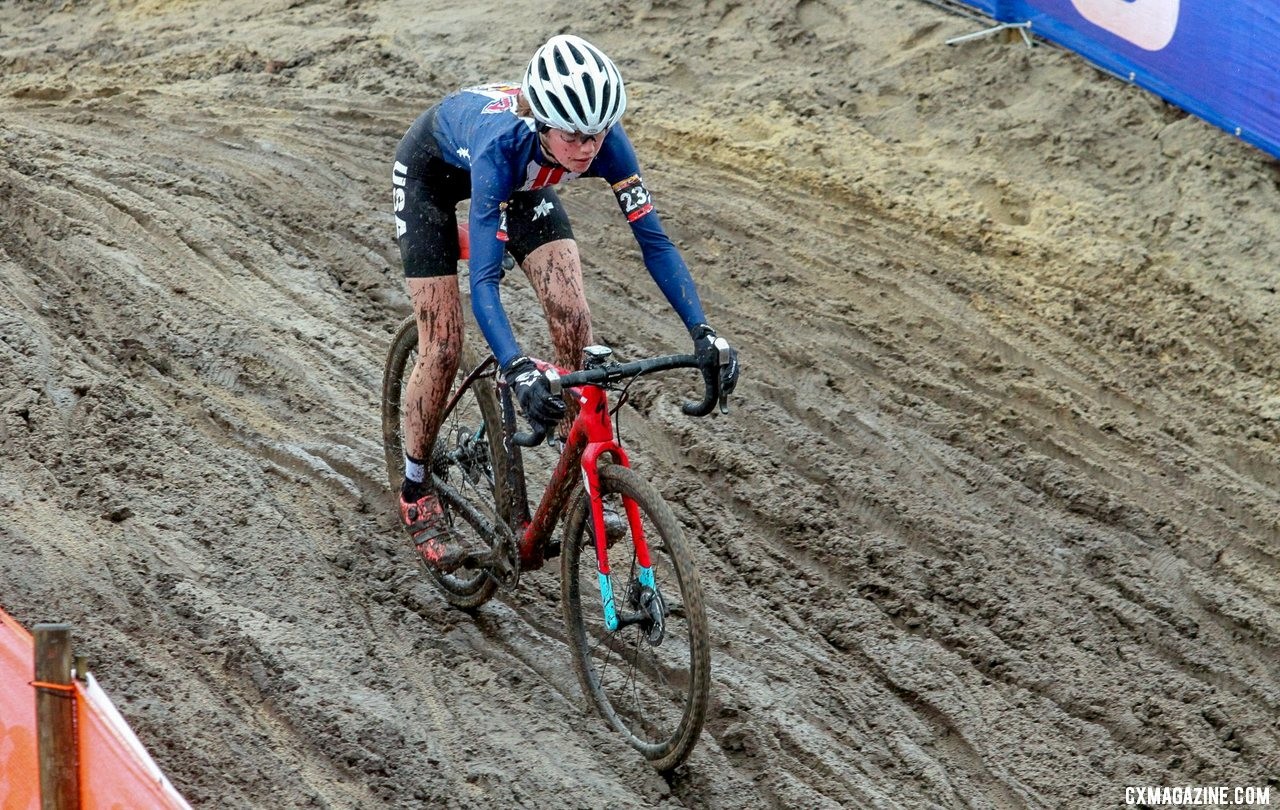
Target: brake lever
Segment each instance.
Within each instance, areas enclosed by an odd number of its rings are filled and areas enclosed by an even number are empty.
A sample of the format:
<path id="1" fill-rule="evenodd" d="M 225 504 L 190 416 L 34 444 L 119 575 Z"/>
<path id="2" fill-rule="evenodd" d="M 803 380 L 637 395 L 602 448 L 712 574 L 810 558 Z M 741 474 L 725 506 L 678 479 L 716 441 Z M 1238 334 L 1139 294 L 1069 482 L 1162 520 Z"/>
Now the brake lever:
<path id="1" fill-rule="evenodd" d="M 724 338 L 717 336 L 713 342 L 718 352 L 719 366 L 722 368 L 729 365 L 732 361 L 732 356 L 730 347 L 728 343 Z M 728 402 L 729 394 L 726 392 L 721 392 L 718 398 L 718 405 L 721 414 L 729 414 Z"/>

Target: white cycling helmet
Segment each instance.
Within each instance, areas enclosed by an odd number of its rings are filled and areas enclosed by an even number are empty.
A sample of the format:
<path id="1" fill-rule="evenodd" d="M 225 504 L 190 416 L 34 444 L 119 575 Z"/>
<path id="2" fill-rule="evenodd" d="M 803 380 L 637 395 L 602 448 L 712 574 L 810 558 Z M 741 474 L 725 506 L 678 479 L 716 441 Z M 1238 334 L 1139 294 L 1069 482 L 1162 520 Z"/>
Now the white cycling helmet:
<path id="1" fill-rule="evenodd" d="M 579 37 L 571 35 L 556 35 L 536 51 L 524 75 L 522 91 L 529 104 L 536 121 L 552 128 L 592 135 L 602 132 L 620 120 L 626 107 L 626 94 L 622 79 L 616 66 L 603 52 Z"/>

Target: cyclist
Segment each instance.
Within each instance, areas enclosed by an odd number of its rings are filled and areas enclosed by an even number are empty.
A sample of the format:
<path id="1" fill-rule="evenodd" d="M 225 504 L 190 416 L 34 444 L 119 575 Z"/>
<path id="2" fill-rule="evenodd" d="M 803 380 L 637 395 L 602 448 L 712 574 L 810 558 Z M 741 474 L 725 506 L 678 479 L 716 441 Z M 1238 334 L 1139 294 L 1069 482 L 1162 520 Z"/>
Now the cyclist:
<path id="1" fill-rule="evenodd" d="M 392 178 L 397 239 L 418 327 L 419 356 L 408 383 L 405 406 L 405 477 L 400 496 L 401 519 L 424 559 L 444 572 L 455 569 L 465 554 L 430 484 L 429 459 L 461 353 L 463 319 L 456 277 L 459 248 L 455 207 L 470 197 L 469 224 L 471 308 L 527 421 L 549 430 L 566 414 L 565 400 L 551 394 L 547 379 L 521 350 L 499 297 L 504 247 L 515 258 L 530 281 L 547 318 L 558 366 L 576 368 L 593 335 L 578 250 L 569 221 L 553 186 L 583 176 L 602 178 L 609 184 L 640 247 L 646 268 L 691 334 L 697 355 L 714 358 L 715 332 L 708 324 L 694 283 L 683 259 L 661 226 L 631 144 L 619 122 L 626 108 L 626 91 L 617 67 L 603 52 L 579 37 L 559 34 L 536 50 L 519 85 L 485 85 L 456 91 L 420 115 L 397 146 Z M 739 374 L 736 353 L 721 374 L 724 393 L 732 392 Z"/>

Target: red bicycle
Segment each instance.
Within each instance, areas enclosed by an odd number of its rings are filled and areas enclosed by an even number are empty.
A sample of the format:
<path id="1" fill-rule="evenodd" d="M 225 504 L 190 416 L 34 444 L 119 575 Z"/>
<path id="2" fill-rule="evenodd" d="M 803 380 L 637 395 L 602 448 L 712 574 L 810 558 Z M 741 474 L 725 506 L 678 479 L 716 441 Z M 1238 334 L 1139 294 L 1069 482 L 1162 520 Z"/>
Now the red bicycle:
<path id="1" fill-rule="evenodd" d="M 557 393 L 570 392 L 578 410 L 536 510 L 530 513 L 522 451 L 544 440 L 542 433 L 517 433 L 514 401 L 491 356 L 480 361 L 466 349 L 431 459 L 431 474 L 449 520 L 475 550 L 455 572 L 446 575 L 422 564 L 452 605 L 472 610 L 490 599 L 499 587 L 516 588 L 522 572 L 540 569 L 548 558 L 560 557 L 562 608 L 578 680 L 602 716 L 657 768 L 665 772 L 683 763 L 696 743 L 705 720 L 710 679 L 710 650 L 702 587 L 679 522 L 657 490 L 632 469 L 611 418 L 625 400 L 627 388 L 640 376 L 680 368 L 701 368 L 694 355 L 663 356 L 627 363 L 612 362 L 610 348 L 587 347 L 583 371 L 568 372 L 539 361 Z M 390 486 L 399 487 L 403 459 L 401 395 L 416 358 L 417 330 L 412 316 L 398 329 L 387 358 L 382 396 L 384 447 Z M 682 406 L 688 415 L 707 415 L 720 403 L 719 369 L 706 369 L 704 399 Z M 610 537 L 605 528 L 604 500 L 621 501 L 627 525 L 622 537 Z M 623 391 L 619 404 L 610 409 L 608 391 Z M 554 527 L 563 519 L 561 540 L 554 539 Z M 728 363 L 728 346 L 722 343 L 720 362 Z"/>

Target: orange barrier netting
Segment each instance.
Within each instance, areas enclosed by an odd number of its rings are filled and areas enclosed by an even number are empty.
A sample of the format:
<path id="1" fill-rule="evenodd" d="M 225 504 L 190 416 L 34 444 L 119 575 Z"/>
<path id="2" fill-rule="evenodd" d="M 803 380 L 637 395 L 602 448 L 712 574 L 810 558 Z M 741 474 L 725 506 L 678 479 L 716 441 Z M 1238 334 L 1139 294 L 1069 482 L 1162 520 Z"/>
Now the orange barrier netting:
<path id="1" fill-rule="evenodd" d="M 40 810 L 35 713 L 35 690 L 28 685 L 33 679 L 33 643 L 31 635 L 4 612 L 0 610 L 0 797 L 2 810 Z"/>
<path id="2" fill-rule="evenodd" d="M 91 674 L 86 683 L 74 682 L 81 793 L 82 810 L 121 808 L 190 810 L 189 806 L 172 787 Z M 0 810 L 39 810 L 39 778 L 36 742 L 35 689 L 33 685 L 33 643 L 31 635 L 0 609 Z"/>

